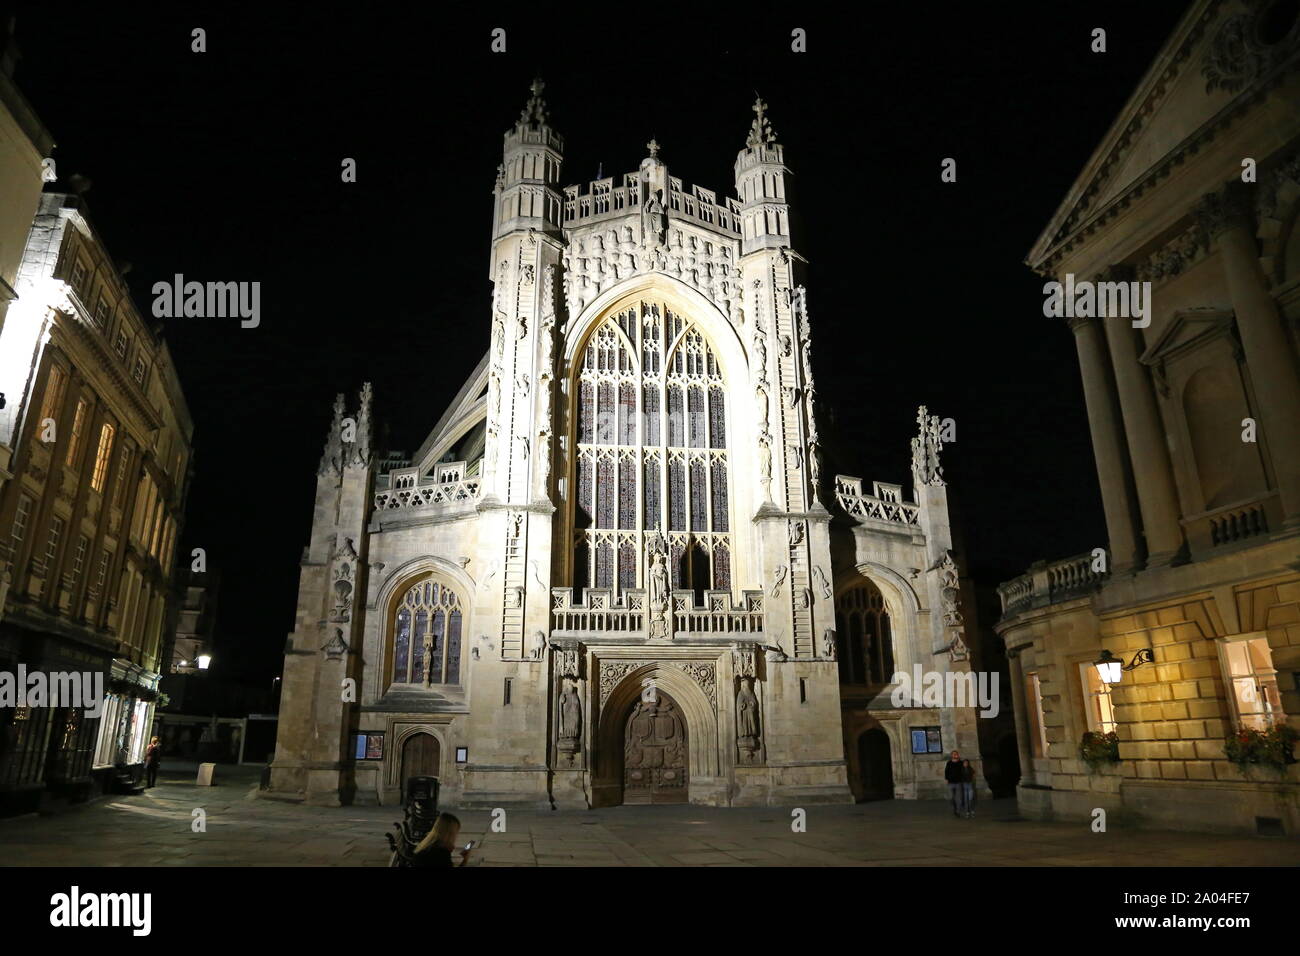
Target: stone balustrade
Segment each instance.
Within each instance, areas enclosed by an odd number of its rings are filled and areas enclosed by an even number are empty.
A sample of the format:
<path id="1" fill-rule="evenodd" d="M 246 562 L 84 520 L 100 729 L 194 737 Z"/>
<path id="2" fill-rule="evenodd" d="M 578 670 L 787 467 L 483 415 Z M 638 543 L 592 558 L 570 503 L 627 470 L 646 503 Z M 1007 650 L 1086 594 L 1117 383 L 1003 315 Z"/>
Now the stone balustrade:
<path id="1" fill-rule="evenodd" d="M 575 600 L 573 588 L 552 588 L 553 631 L 567 635 L 590 633 L 624 635 L 643 638 L 648 636 L 650 613 L 645 589 L 627 589 L 616 597 L 610 589 L 587 588 L 579 601 Z M 729 591 L 705 591 L 703 603 L 697 605 L 695 592 L 688 590 L 670 591 L 672 630 L 675 635 L 736 634 L 761 634 L 763 630 L 763 595 L 761 591 L 743 591 L 739 602 L 735 602 Z"/>
<path id="2" fill-rule="evenodd" d="M 863 479 L 840 475 L 836 477 L 835 495 L 840 507 L 853 516 L 912 526 L 919 526 L 919 508 L 917 504 L 904 501 L 901 486 L 873 481 L 873 494 L 864 494 Z"/>
<path id="3" fill-rule="evenodd" d="M 1095 558 L 1091 551 L 1074 557 L 1052 562 L 1039 562 L 1031 566 L 1028 573 L 998 586 L 1004 617 L 1027 609 L 1046 606 L 1090 594 L 1101 586 L 1105 575 L 1092 569 Z"/>
<path id="4" fill-rule="evenodd" d="M 468 478 L 455 481 L 436 483 L 379 491 L 374 494 L 374 505 L 377 512 L 401 509 L 414 509 L 440 505 L 472 502 L 478 498 L 480 491 L 480 482 L 478 478 Z"/>

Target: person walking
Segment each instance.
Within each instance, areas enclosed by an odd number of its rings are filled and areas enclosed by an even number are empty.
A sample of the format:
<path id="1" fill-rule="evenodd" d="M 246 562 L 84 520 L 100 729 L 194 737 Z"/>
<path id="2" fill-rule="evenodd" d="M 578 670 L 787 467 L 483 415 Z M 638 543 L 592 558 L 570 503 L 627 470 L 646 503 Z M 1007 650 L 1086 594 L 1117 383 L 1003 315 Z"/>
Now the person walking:
<path id="1" fill-rule="evenodd" d="M 153 736 L 145 754 L 145 765 L 147 776 L 147 787 L 152 788 L 156 786 L 156 781 L 161 759 L 161 746 L 159 737 Z"/>
<path id="2" fill-rule="evenodd" d="M 976 773 L 970 759 L 962 759 L 962 784 L 964 801 L 967 818 L 973 818 L 975 810 L 975 793 Z"/>
<path id="3" fill-rule="evenodd" d="M 951 796 L 954 816 L 963 817 L 965 808 L 964 773 L 959 751 L 952 750 L 949 762 L 945 766 L 945 777 Z"/>

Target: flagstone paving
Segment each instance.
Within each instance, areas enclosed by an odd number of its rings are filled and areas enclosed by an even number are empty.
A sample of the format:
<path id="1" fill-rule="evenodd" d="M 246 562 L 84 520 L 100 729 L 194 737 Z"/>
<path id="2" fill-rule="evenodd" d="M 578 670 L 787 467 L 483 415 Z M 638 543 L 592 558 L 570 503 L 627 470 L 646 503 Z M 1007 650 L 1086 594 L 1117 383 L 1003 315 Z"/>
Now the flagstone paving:
<path id="1" fill-rule="evenodd" d="M 1300 840 L 1276 837 L 1230 836 L 1117 828 L 1095 834 L 1087 823 L 1042 823 L 1020 820 L 1012 799 L 982 803 L 975 819 L 956 819 L 941 801 L 887 801 L 860 805 L 808 806 L 805 832 L 791 830 L 791 808 L 620 807 L 594 811 L 507 811 L 505 832 L 485 832 L 492 822 L 489 811 L 455 810 L 464 823 L 463 838 L 485 841 L 476 856 L 480 866 L 1289 866 L 1300 865 Z M 217 787 L 196 787 L 192 765 L 165 768 L 156 787 L 141 795 L 112 797 L 54 814 L 0 820 L 0 865 L 63 866 L 387 866 L 390 856 L 383 833 L 402 815 L 397 807 L 316 808 L 258 796 L 258 768 L 220 767 Z M 194 809 L 205 811 L 206 832 L 194 832 Z"/>

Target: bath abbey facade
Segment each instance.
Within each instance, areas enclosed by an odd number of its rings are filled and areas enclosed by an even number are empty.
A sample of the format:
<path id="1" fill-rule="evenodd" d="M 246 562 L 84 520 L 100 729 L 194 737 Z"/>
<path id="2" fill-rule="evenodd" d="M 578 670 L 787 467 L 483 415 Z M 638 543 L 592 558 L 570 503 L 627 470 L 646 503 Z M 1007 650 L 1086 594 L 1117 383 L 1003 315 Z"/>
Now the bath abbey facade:
<path id="1" fill-rule="evenodd" d="M 439 776 L 445 805 L 582 807 L 683 802 L 721 806 L 842 802 L 873 796 L 923 797 L 944 794 L 943 763 L 952 748 L 978 760 L 975 707 L 898 706 L 890 697 L 894 672 L 970 672 L 963 599 L 940 462 L 941 420 L 921 409 L 911 452 L 912 488 L 822 473 L 811 358 L 812 313 L 791 242 L 784 156 L 761 100 L 735 162 L 734 199 L 671 176 L 655 140 L 635 171 L 582 186 L 562 186 L 563 138 L 550 124 L 538 82 L 524 110 L 507 134 L 494 192 L 489 349 L 414 456 L 385 459 L 372 444 L 372 392 L 366 384 L 354 405 L 337 398 L 316 485 L 313 529 L 303 557 L 295 627 L 288 639 L 272 793 L 316 803 L 396 802 L 412 775 Z"/>

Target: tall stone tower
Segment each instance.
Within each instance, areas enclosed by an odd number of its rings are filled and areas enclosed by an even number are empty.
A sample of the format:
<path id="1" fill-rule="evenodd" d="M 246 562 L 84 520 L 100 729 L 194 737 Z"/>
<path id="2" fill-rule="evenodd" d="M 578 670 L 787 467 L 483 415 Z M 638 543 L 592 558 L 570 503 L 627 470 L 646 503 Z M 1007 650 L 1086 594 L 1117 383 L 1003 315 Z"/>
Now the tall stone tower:
<path id="1" fill-rule="evenodd" d="M 485 637 L 474 666 L 474 682 L 485 689 L 511 687 L 510 706 L 471 708 L 467 729 L 475 744 L 472 760 L 465 771 L 464 788 L 467 800 L 489 802 L 522 799 L 548 805 L 546 734 L 548 707 L 545 654 L 549 632 L 554 504 L 551 499 L 554 432 L 557 273 L 564 243 L 561 222 L 562 197 L 559 188 L 564 140 L 550 125 L 539 79 L 517 122 L 504 136 L 503 157 L 495 187 L 490 277 L 494 283 L 485 434 L 476 564 L 487 578 L 477 595 L 478 629 Z"/>
<path id="2" fill-rule="evenodd" d="M 303 554 L 295 629 L 287 638 L 277 745 L 272 772 L 272 790 L 301 793 L 310 804 L 335 805 L 351 800 L 355 787 L 349 759 L 348 737 L 355 724 L 362 664 L 357 652 L 364 619 L 364 597 L 366 584 L 367 524 L 372 506 L 373 466 L 371 410 L 372 390 L 368 383 L 362 388 L 357 413 L 347 416 L 344 395 L 338 394 L 317 477 L 315 507 L 310 541 Z"/>

